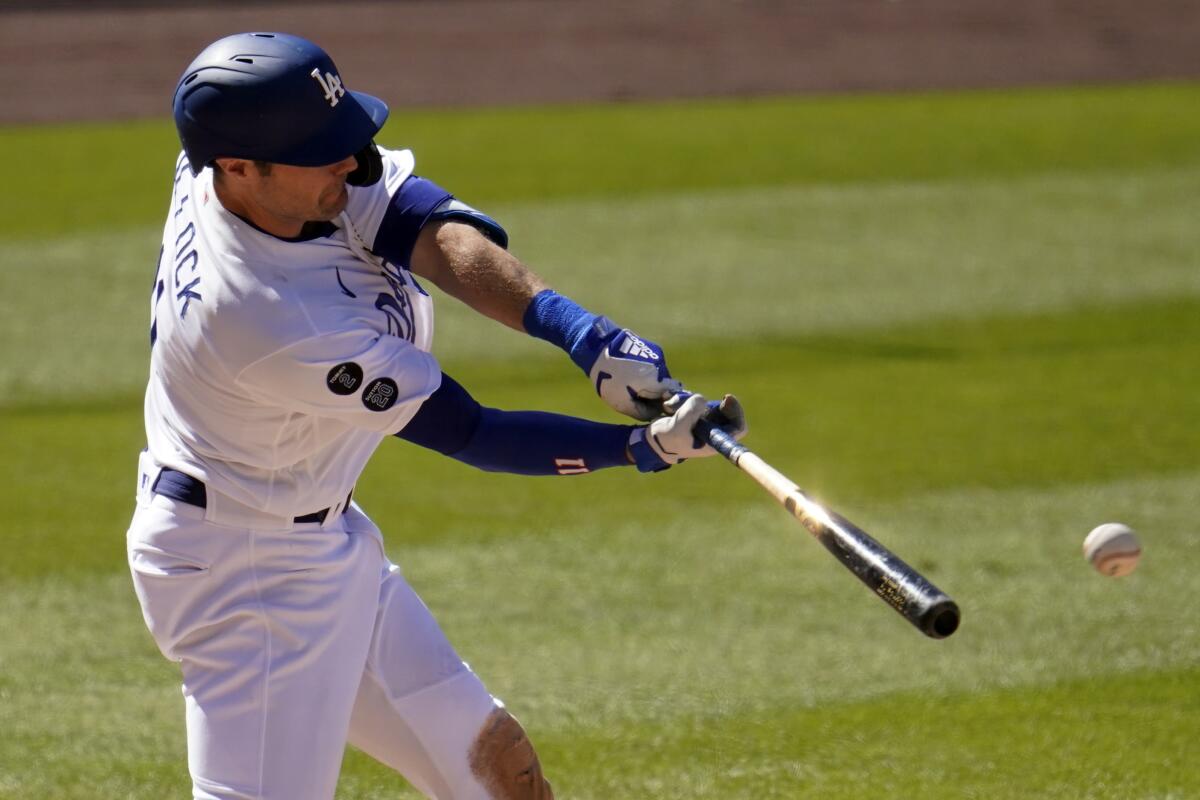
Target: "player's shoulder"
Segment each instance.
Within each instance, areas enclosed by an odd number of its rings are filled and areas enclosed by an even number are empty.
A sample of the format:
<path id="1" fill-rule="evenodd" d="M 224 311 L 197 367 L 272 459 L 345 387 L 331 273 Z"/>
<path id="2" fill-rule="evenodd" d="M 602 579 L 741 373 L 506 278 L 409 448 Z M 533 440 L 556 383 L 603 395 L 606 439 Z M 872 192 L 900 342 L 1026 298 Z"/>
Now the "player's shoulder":
<path id="1" fill-rule="evenodd" d="M 391 149 L 380 147 L 379 151 L 384 164 L 384 174 L 382 180 L 390 195 L 394 192 L 404 180 L 413 175 L 415 170 L 415 156 L 410 149 Z"/>

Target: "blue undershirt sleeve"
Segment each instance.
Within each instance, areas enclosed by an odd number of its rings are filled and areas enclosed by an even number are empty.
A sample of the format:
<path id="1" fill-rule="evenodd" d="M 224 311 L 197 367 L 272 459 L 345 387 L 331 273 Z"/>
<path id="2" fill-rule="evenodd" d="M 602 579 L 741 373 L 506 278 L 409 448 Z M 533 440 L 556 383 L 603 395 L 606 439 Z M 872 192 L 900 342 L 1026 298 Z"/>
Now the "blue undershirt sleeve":
<path id="1" fill-rule="evenodd" d="M 426 399 L 413 417 L 402 430 L 395 434 L 399 438 L 446 455 L 451 455 L 467 446 L 477 429 L 480 421 L 482 408 L 464 388 L 448 375 L 442 373 L 441 383 L 436 391 Z"/>
<path id="2" fill-rule="evenodd" d="M 575 475 L 609 467 L 631 465 L 626 449 L 631 433 L 637 426 L 605 424 L 564 415 L 534 411 L 508 411 L 480 406 L 460 384 L 443 374 L 441 386 L 426 401 L 397 437 L 444 454 L 482 470 L 527 475 Z"/>
<path id="3" fill-rule="evenodd" d="M 508 237 L 501 225 L 493 219 L 456 199 L 449 192 L 430 180 L 415 175 L 406 178 L 390 199 L 371 248 L 373 253 L 407 269 L 410 265 L 412 251 L 419 235 L 426 224 L 443 220 L 463 222 L 472 225 L 501 247 L 507 247 Z"/>
<path id="4" fill-rule="evenodd" d="M 375 254 L 407 269 L 410 265 L 412 250 L 422 229 L 440 205 L 451 198 L 451 194 L 430 180 L 410 175 L 392 195 L 371 247 Z"/>

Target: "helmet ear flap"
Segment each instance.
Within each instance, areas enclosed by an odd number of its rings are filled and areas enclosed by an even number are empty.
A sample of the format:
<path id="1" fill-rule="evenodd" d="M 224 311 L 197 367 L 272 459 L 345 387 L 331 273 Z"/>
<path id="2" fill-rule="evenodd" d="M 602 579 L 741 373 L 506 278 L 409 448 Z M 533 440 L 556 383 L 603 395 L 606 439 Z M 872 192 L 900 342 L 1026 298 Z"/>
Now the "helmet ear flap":
<path id="1" fill-rule="evenodd" d="M 383 175 L 382 158 L 373 140 L 355 154 L 357 164 L 356 168 L 347 175 L 346 180 L 350 185 L 359 186 L 369 186 L 377 182 Z"/>

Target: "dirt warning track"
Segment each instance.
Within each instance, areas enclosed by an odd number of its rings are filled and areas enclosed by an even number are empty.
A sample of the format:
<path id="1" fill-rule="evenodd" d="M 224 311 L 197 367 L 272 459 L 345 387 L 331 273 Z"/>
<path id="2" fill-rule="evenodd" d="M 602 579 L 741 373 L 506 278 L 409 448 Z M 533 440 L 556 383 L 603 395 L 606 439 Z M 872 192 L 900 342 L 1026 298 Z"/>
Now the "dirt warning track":
<path id="1" fill-rule="evenodd" d="M 311 37 L 333 54 L 349 86 L 383 96 L 396 106 L 449 106 L 572 101 L 1107 82 L 1200 76 L 1200 4 L 1192 0 L 612 0 L 466 0 L 318 3 L 225 2 L 158 4 L 146 2 L 0 2 L 0 123 L 166 116 L 176 78 L 196 51 L 220 35 L 246 30 L 280 30 Z"/>

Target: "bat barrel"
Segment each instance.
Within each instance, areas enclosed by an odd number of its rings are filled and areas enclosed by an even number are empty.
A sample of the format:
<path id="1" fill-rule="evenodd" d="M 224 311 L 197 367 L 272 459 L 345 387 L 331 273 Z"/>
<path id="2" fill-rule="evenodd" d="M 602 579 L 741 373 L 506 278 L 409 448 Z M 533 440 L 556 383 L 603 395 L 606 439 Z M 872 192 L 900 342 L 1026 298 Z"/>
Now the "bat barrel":
<path id="1" fill-rule="evenodd" d="M 935 639 L 947 638 L 957 630 L 960 620 L 959 606 L 918 572 L 865 532 L 841 516 L 824 508 L 806 495 L 793 483 L 723 431 L 702 419 L 696 426 L 695 433 L 709 442 L 717 451 L 749 474 L 794 516 L 833 555 L 865 585 L 925 635 Z"/>
<path id="2" fill-rule="evenodd" d="M 925 635 L 937 639 L 946 638 L 958 629 L 961 614 L 956 603 L 927 579 L 864 531 L 834 512 L 823 510 L 827 520 L 813 520 L 816 524 L 810 526 L 806 520 L 801 520 L 828 551 L 832 554 L 865 585 Z"/>

